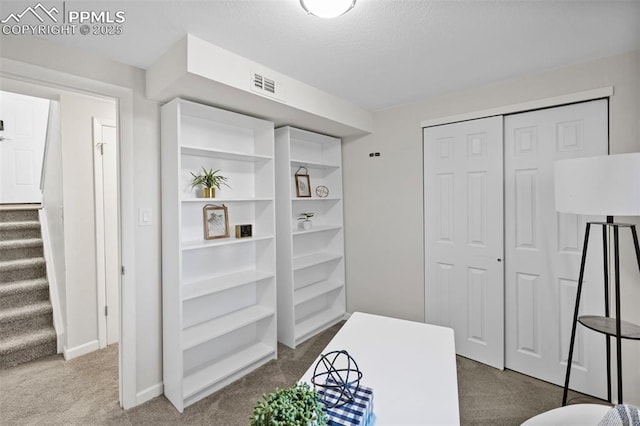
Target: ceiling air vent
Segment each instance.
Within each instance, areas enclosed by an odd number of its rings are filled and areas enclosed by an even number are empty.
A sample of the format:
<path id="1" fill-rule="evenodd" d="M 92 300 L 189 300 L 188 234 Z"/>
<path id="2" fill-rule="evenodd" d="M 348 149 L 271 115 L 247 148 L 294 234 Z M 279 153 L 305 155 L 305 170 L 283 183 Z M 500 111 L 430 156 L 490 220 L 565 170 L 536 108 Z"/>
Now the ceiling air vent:
<path id="1" fill-rule="evenodd" d="M 276 94 L 276 82 L 273 80 L 265 77 L 257 73 L 253 73 L 252 78 L 252 88 L 254 91 L 261 92 L 265 94 L 269 94 L 274 95 Z"/>
<path id="2" fill-rule="evenodd" d="M 253 79 L 253 84 L 255 88 L 263 90 L 264 86 L 263 76 L 262 78 L 262 76 L 258 74 L 254 74 Z"/>

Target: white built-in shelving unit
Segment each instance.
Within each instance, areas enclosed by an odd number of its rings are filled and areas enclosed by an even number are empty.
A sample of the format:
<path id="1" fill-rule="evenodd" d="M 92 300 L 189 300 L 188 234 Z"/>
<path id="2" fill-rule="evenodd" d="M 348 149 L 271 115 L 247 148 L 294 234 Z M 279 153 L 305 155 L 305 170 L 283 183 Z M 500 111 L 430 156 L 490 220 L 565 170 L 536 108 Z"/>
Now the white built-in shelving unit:
<path id="1" fill-rule="evenodd" d="M 162 245 L 163 267 L 163 367 L 165 395 L 181 413 L 187 406 L 207 396 L 277 356 L 274 166 L 274 125 L 270 122 L 175 98 L 162 107 Z M 217 169 L 226 177 L 231 188 L 223 187 L 214 199 L 198 198 L 198 191 L 191 189 L 191 172 L 199 172 L 202 167 Z M 208 204 L 225 205 L 228 210 L 230 237 L 208 240 L 204 238 L 203 207 Z M 254 236 L 247 238 L 235 238 L 235 224 L 252 224 Z"/>
<path id="2" fill-rule="evenodd" d="M 276 181 L 278 301 L 278 340 L 292 348 L 321 331 L 342 320 L 345 314 L 345 273 L 341 158 L 341 140 L 336 138 L 290 127 L 276 129 Z M 296 196 L 295 174 L 301 166 L 308 169 L 312 198 L 301 198 Z M 312 229 L 304 230 L 299 227 L 298 215 L 303 212 L 314 212 Z M 317 197 L 315 190 L 320 184 L 330 189 L 326 198 Z"/>

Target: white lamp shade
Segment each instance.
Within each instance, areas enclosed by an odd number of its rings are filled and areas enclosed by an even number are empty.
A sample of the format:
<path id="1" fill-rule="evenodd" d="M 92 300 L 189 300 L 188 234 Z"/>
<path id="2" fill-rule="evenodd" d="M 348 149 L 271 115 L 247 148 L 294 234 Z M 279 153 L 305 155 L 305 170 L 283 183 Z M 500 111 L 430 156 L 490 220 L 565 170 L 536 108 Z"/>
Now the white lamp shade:
<path id="1" fill-rule="evenodd" d="M 589 157 L 556 161 L 554 169 L 555 202 L 556 210 L 560 212 L 588 215 L 623 216 L 640 216 L 640 153 L 631 153 L 605 156 Z"/>

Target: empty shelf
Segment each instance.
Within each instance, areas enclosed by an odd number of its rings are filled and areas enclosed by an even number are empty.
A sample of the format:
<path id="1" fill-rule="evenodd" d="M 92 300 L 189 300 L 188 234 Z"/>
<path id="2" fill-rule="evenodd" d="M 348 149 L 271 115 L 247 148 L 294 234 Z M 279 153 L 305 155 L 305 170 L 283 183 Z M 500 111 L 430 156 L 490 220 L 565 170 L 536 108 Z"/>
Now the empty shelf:
<path id="1" fill-rule="evenodd" d="M 181 154 L 195 156 L 205 156 L 226 159 L 233 160 L 254 162 L 259 161 L 272 160 L 271 156 L 260 155 L 251 153 L 233 152 L 221 150 L 202 148 L 191 146 L 187 146 L 183 145 L 181 148 Z"/>
<path id="2" fill-rule="evenodd" d="M 298 305 L 302 303 L 306 302 L 312 299 L 342 288 L 344 286 L 342 283 L 330 281 L 321 281 L 305 287 L 299 289 L 295 291 L 294 296 L 294 305 Z"/>
<path id="3" fill-rule="evenodd" d="M 244 369 L 261 360 L 274 354 L 273 348 L 261 343 L 257 343 L 230 356 L 194 372 L 184 378 L 183 389 L 184 399 L 187 399 L 228 377 Z"/>
<path id="4" fill-rule="evenodd" d="M 184 329 L 183 334 L 183 349 L 186 350 L 256 322 L 268 317 L 274 315 L 274 311 L 259 305 L 255 305 L 234 312 Z"/>
<path id="5" fill-rule="evenodd" d="M 273 273 L 254 270 L 242 271 L 229 274 L 214 276 L 195 281 L 184 284 L 183 291 L 183 301 L 194 299 L 202 296 L 236 287 L 255 282 L 274 277 Z"/>
<path id="6" fill-rule="evenodd" d="M 329 262 L 341 259 L 344 256 L 340 255 L 342 254 L 321 252 L 303 256 L 293 258 L 293 269 L 296 270 L 302 269 Z"/>
<path id="7" fill-rule="evenodd" d="M 296 345 L 320 329 L 325 328 L 336 323 L 344 318 L 344 312 L 333 309 L 329 309 L 304 319 L 295 325 Z"/>

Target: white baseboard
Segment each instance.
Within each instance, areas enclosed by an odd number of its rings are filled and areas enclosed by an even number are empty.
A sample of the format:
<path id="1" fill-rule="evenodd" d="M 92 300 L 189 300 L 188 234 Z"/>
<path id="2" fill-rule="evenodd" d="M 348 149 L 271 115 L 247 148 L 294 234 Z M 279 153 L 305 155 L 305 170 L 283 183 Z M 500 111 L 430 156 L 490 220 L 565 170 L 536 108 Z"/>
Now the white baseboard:
<path id="1" fill-rule="evenodd" d="M 163 382 L 156 384 L 149 387 L 136 394 L 136 405 L 142 404 L 158 396 L 162 395 L 164 391 L 163 386 Z"/>
<path id="2" fill-rule="evenodd" d="M 80 356 L 90 353 L 99 349 L 99 344 L 98 340 L 94 340 L 85 344 L 74 347 L 70 349 L 65 347 L 63 351 L 64 357 L 67 361 Z"/>

